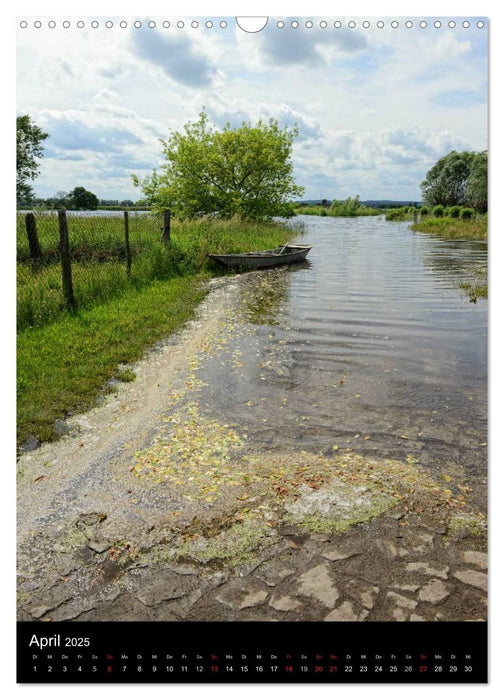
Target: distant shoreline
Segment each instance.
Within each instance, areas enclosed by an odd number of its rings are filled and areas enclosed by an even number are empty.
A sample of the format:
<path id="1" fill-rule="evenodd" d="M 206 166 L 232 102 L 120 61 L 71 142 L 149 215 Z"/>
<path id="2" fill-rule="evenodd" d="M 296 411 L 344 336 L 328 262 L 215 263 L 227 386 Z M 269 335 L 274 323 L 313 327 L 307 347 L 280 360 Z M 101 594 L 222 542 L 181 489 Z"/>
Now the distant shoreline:
<path id="1" fill-rule="evenodd" d="M 66 207 L 62 207 L 67 211 L 95 212 L 100 211 L 150 211 L 152 208 L 145 206 L 125 206 L 115 205 L 113 206 L 101 206 L 96 209 L 75 209 Z M 24 211 L 29 212 L 35 210 L 39 210 L 39 207 L 31 207 L 27 205 L 25 206 L 18 206 L 17 209 L 18 212 Z M 54 211 L 58 211 L 58 208 L 49 208 L 42 210 L 49 212 Z"/>

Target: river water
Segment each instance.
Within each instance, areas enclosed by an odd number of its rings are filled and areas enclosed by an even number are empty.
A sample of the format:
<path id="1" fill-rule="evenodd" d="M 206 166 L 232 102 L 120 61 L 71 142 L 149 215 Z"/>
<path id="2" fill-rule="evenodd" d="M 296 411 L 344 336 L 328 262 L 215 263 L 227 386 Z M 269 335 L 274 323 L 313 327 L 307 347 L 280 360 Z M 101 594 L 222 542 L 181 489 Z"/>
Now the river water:
<path id="1" fill-rule="evenodd" d="M 484 242 L 450 241 L 411 231 L 408 223 L 385 221 L 383 217 L 338 218 L 301 216 L 296 219 L 306 229 L 296 240 L 313 246 L 306 264 L 246 274 L 237 287 L 237 306 L 223 331 L 225 350 L 207 359 L 200 377 L 206 382 L 203 407 L 224 420 L 238 424 L 258 444 L 269 450 L 312 450 L 329 454 L 334 447 L 376 457 L 411 458 L 438 474 L 451 467 L 475 485 L 484 500 L 486 477 L 487 405 L 487 299 L 473 299 L 460 285 L 470 280 L 485 280 L 487 247 Z"/>

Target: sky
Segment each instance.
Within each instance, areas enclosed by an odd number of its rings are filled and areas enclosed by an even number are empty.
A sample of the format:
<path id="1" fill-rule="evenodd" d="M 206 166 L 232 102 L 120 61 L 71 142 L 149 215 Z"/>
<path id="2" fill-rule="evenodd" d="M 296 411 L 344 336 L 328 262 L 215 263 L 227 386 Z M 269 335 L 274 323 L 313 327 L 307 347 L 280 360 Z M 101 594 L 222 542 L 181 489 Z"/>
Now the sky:
<path id="1" fill-rule="evenodd" d="M 131 173 L 144 177 L 163 161 L 161 141 L 206 110 L 212 124 L 219 128 L 274 117 L 283 126 L 299 125 L 292 155 L 295 181 L 305 189 L 304 199 L 340 199 L 360 194 L 361 199 L 421 200 L 420 183 L 431 166 L 451 150 L 482 150 L 487 148 L 487 21 L 478 29 L 477 18 L 468 18 L 470 27 L 463 27 L 463 18 L 454 18 L 456 26 L 450 29 L 447 17 L 440 17 L 441 27 L 434 27 L 435 18 L 409 18 L 413 26 L 405 27 L 408 18 L 400 16 L 397 28 L 384 16 L 384 27 L 377 27 L 378 18 L 357 19 L 353 28 L 344 17 L 336 28 L 331 17 L 270 17 L 265 28 L 256 33 L 245 33 L 232 18 L 96 17 L 97 27 L 91 26 L 92 17 L 82 18 L 85 27 L 77 27 L 77 18 L 54 17 L 55 28 L 48 27 L 48 18 L 30 16 L 17 32 L 17 114 L 28 114 L 49 134 L 34 189 L 37 196 L 48 197 L 81 185 L 103 199 L 140 199 L 141 191 L 133 185 Z"/>

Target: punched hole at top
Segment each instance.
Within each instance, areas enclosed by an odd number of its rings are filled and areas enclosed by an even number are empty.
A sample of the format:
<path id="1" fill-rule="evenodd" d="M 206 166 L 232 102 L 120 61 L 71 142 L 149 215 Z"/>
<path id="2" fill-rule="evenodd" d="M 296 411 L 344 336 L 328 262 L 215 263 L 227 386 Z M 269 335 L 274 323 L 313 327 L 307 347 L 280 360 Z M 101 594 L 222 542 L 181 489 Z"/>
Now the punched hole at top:
<path id="1" fill-rule="evenodd" d="M 268 17 L 236 17 L 236 22 L 239 27 L 244 31 L 248 33 L 256 33 L 262 30 L 266 25 L 268 21 Z"/>

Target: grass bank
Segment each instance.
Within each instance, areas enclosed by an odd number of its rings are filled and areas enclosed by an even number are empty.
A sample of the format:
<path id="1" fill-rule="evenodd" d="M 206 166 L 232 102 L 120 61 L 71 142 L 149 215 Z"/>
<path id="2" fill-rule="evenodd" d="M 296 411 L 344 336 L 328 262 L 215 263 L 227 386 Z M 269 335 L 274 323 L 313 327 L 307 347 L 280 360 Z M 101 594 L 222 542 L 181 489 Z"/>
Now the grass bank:
<path id="1" fill-rule="evenodd" d="M 126 273 L 126 252 L 123 217 L 78 216 L 68 213 L 68 223 L 74 294 L 77 308 L 82 310 L 107 301 L 128 292 L 132 287 L 139 290 L 157 280 L 208 272 L 218 273 L 215 264 L 206 257 L 208 252 L 231 253 L 273 247 L 286 243 L 293 231 L 277 223 L 254 223 L 234 219 L 223 221 L 208 219 L 172 222 L 171 244 L 168 248 L 161 241 L 162 218 L 155 216 L 138 214 L 130 217 L 129 234 L 132 261 L 130 277 Z M 33 263 L 30 259 L 28 243 L 23 216 L 18 217 L 17 244 L 17 329 L 21 330 L 57 320 L 65 310 L 59 258 L 59 237 L 57 217 L 53 215 L 36 215 L 37 227 L 42 256 L 41 263 Z"/>
<path id="2" fill-rule="evenodd" d="M 448 239 L 462 239 L 487 240 L 487 216 L 475 217 L 467 220 L 447 217 L 437 218 L 426 218 L 411 226 L 412 230 L 427 233 L 436 234 Z"/>
<path id="3" fill-rule="evenodd" d="M 175 222 L 172 232 L 172 244 L 169 248 L 159 243 L 159 229 L 151 223 L 138 223 L 137 254 L 134 258 L 131 279 L 126 277 L 121 261 L 116 256 L 121 235 L 120 220 L 114 224 L 103 222 L 102 236 L 95 236 L 91 245 L 83 225 L 79 224 L 82 237 L 73 236 L 74 251 L 81 250 L 81 259 L 73 265 L 78 308 L 76 312 L 66 311 L 61 299 L 59 266 L 48 257 L 48 263 L 33 267 L 26 261 L 18 262 L 18 309 L 17 366 L 18 393 L 17 410 L 18 443 L 21 447 L 31 437 L 41 442 L 59 437 L 54 423 L 73 413 L 80 412 L 92 406 L 109 379 L 133 380 L 132 372 L 121 372 L 119 365 L 137 360 L 147 348 L 180 327 L 192 316 L 197 305 L 204 297 L 204 279 L 224 273 L 205 257 L 207 252 L 235 252 L 272 247 L 287 242 L 293 235 L 292 229 L 275 223 L 253 223 L 236 221 L 215 221 Z M 52 234 L 40 235 L 42 249 L 49 252 Z M 32 313 L 27 313 L 26 297 L 31 295 Z M 99 223 L 89 220 L 85 223 L 95 231 Z"/>
<path id="4" fill-rule="evenodd" d="M 59 437 L 54 423 L 72 413 L 83 411 L 92 406 L 99 394 L 105 393 L 104 384 L 112 378 L 132 380 L 131 372 L 122 375 L 119 366 L 138 359 L 147 347 L 151 347 L 160 339 L 177 329 L 191 317 L 196 306 L 204 297 L 203 276 L 187 276 L 156 282 L 140 290 L 132 289 L 112 301 L 75 314 L 65 314 L 56 322 L 41 327 L 26 329 L 17 335 L 18 444 L 23 445 L 31 436 L 42 442 Z"/>

